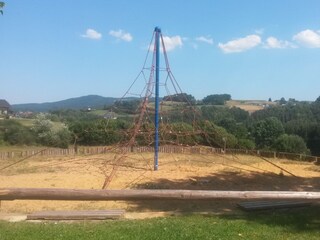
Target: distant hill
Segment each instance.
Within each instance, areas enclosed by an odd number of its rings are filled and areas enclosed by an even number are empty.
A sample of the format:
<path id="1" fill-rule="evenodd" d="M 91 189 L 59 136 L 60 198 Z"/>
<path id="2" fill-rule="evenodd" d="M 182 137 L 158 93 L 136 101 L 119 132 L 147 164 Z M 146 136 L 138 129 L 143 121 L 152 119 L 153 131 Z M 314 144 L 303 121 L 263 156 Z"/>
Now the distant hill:
<path id="1" fill-rule="evenodd" d="M 55 102 L 37 103 L 17 104 L 13 104 L 12 106 L 12 110 L 16 112 L 19 111 L 24 111 L 43 112 L 47 112 L 51 110 L 72 109 L 76 110 L 83 109 L 87 109 L 88 107 L 93 108 L 102 108 L 105 106 L 109 106 L 113 104 L 119 98 L 105 97 L 104 97 L 96 95 L 90 95 L 86 96 L 78 97 Z"/>

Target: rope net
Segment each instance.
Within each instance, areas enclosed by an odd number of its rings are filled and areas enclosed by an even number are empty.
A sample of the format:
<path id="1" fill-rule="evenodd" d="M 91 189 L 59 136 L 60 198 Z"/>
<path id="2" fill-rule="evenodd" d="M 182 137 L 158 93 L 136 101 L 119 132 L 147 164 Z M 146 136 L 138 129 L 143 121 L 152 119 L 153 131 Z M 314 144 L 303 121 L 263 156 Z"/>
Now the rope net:
<path id="1" fill-rule="evenodd" d="M 172 72 L 169 63 L 163 36 L 160 32 L 160 64 L 159 68 L 160 74 L 159 85 L 160 89 L 159 128 L 159 146 L 171 145 L 186 146 L 194 146 L 200 144 L 218 147 L 223 147 L 223 138 L 219 136 L 219 133 L 209 121 L 204 121 L 200 120 L 201 115 L 195 104 L 195 99 L 190 95 L 183 92 Z M 155 93 L 156 49 L 156 32 L 154 32 L 150 42 L 147 54 L 142 69 L 139 73 L 121 99 L 114 104 L 110 110 L 111 115 L 116 114 L 120 116 L 124 115 L 133 123 L 128 129 L 124 129 L 121 135 L 122 138 L 117 145 L 112 150 L 117 152 L 114 159 L 114 164 L 111 172 L 103 184 L 103 188 L 107 188 L 115 174 L 118 168 L 126 159 L 133 158 L 137 160 L 146 161 L 151 168 L 152 158 L 145 158 L 142 154 L 136 153 L 137 157 L 127 153 L 128 147 L 147 146 L 154 146 L 155 130 Z"/>

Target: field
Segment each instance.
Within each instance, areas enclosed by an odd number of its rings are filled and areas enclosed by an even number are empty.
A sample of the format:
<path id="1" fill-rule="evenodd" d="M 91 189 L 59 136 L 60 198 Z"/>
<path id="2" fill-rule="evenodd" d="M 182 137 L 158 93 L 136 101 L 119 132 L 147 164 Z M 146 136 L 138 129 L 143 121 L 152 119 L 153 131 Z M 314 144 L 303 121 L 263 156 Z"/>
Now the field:
<path id="1" fill-rule="evenodd" d="M 320 191 L 320 167 L 311 163 L 292 161 L 281 159 L 268 159 L 279 167 L 274 166 L 258 157 L 241 155 L 237 156 L 212 154 L 211 155 L 197 154 L 160 154 L 159 171 L 153 171 L 153 155 L 149 153 L 129 153 L 123 162 L 118 163 L 119 167 L 108 188 L 113 189 L 181 189 L 216 190 L 293 190 Z M 108 152 L 108 154 L 61 157 L 35 157 L 27 159 L 1 171 L 0 178 L 0 188 L 11 187 L 28 187 L 71 188 L 101 189 L 106 178 L 110 173 L 115 165 L 115 157 L 119 156 Z M 134 202 L 112 201 L 108 202 L 52 201 L 1 201 L 1 213 L 28 213 L 41 210 L 76 210 L 115 209 L 119 208 L 127 210 L 126 218 L 141 218 L 164 215 L 170 213 L 187 212 L 234 213 L 239 211 L 236 207 L 236 201 L 190 201 L 186 202 L 176 201 L 142 201 Z M 1 160 L 0 169 L 20 159 L 10 160 Z"/>
<path id="2" fill-rule="evenodd" d="M 264 109 L 267 105 L 272 106 L 278 104 L 274 102 L 270 102 L 262 100 L 231 100 L 226 102 L 226 106 L 231 107 L 237 107 L 242 109 L 250 113 L 252 113 L 256 111 Z"/>

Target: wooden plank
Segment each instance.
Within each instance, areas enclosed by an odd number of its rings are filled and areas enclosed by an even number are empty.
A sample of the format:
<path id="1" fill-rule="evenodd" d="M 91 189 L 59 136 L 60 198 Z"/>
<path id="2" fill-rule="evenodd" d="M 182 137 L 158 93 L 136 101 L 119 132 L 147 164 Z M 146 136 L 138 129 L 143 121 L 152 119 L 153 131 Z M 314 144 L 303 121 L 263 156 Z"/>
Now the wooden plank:
<path id="1" fill-rule="evenodd" d="M 254 202 L 246 202 L 238 203 L 237 205 L 242 209 L 246 211 L 264 210 L 275 209 L 293 208 L 300 207 L 304 207 L 309 206 L 313 203 L 309 202 L 301 201 L 256 201 Z"/>
<path id="2" fill-rule="evenodd" d="M 145 200 L 204 200 L 227 199 L 273 199 L 320 200 L 320 192 L 307 192 L 285 191 L 215 191 L 193 190 L 176 190 L 160 189 L 152 190 L 148 189 L 126 190 L 105 190 L 83 189 L 70 189 L 48 188 L 0 188 L 0 200 L 24 200 L 22 199 L 31 200 L 69 200 L 92 201 L 107 201 L 122 200 L 126 201 Z"/>
<path id="3" fill-rule="evenodd" d="M 119 210 L 110 210 L 80 211 L 45 211 L 37 212 L 30 214 L 27 215 L 27 220 L 98 220 L 113 219 L 117 219 L 123 217 L 125 211 L 121 209 L 117 209 Z"/>

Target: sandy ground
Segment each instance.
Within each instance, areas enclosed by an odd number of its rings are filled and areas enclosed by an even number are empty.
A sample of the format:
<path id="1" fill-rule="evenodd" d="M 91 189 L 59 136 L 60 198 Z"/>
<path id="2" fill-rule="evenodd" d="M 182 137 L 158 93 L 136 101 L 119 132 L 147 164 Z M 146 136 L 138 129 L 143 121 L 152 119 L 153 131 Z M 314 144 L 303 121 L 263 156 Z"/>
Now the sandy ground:
<path id="1" fill-rule="evenodd" d="M 277 159 L 268 159 L 284 170 L 282 170 L 258 157 L 250 156 L 213 155 L 160 154 L 159 171 L 153 171 L 153 154 L 130 154 L 119 162 L 119 155 L 110 154 L 100 155 L 65 157 L 31 158 L 0 171 L 0 188 L 15 187 L 30 187 L 101 189 L 105 180 L 110 174 L 114 167 L 118 165 L 116 173 L 107 189 L 135 189 L 139 188 L 154 189 L 187 189 L 210 190 L 293 190 L 320 191 L 320 166 L 309 163 Z M 38 201 L 21 200 L 17 201 L 1 201 L 0 215 L 5 216 L 9 213 L 28 213 L 45 210 L 88 210 L 125 209 L 127 218 L 140 218 L 154 216 L 161 216 L 165 214 L 177 214 L 183 212 L 198 212 L 225 213 L 237 211 L 235 206 L 238 201 L 141 201 L 137 202 L 111 201 L 89 201 L 85 202 L 77 201 Z M 18 160 L 0 160 L 0 169 Z"/>

